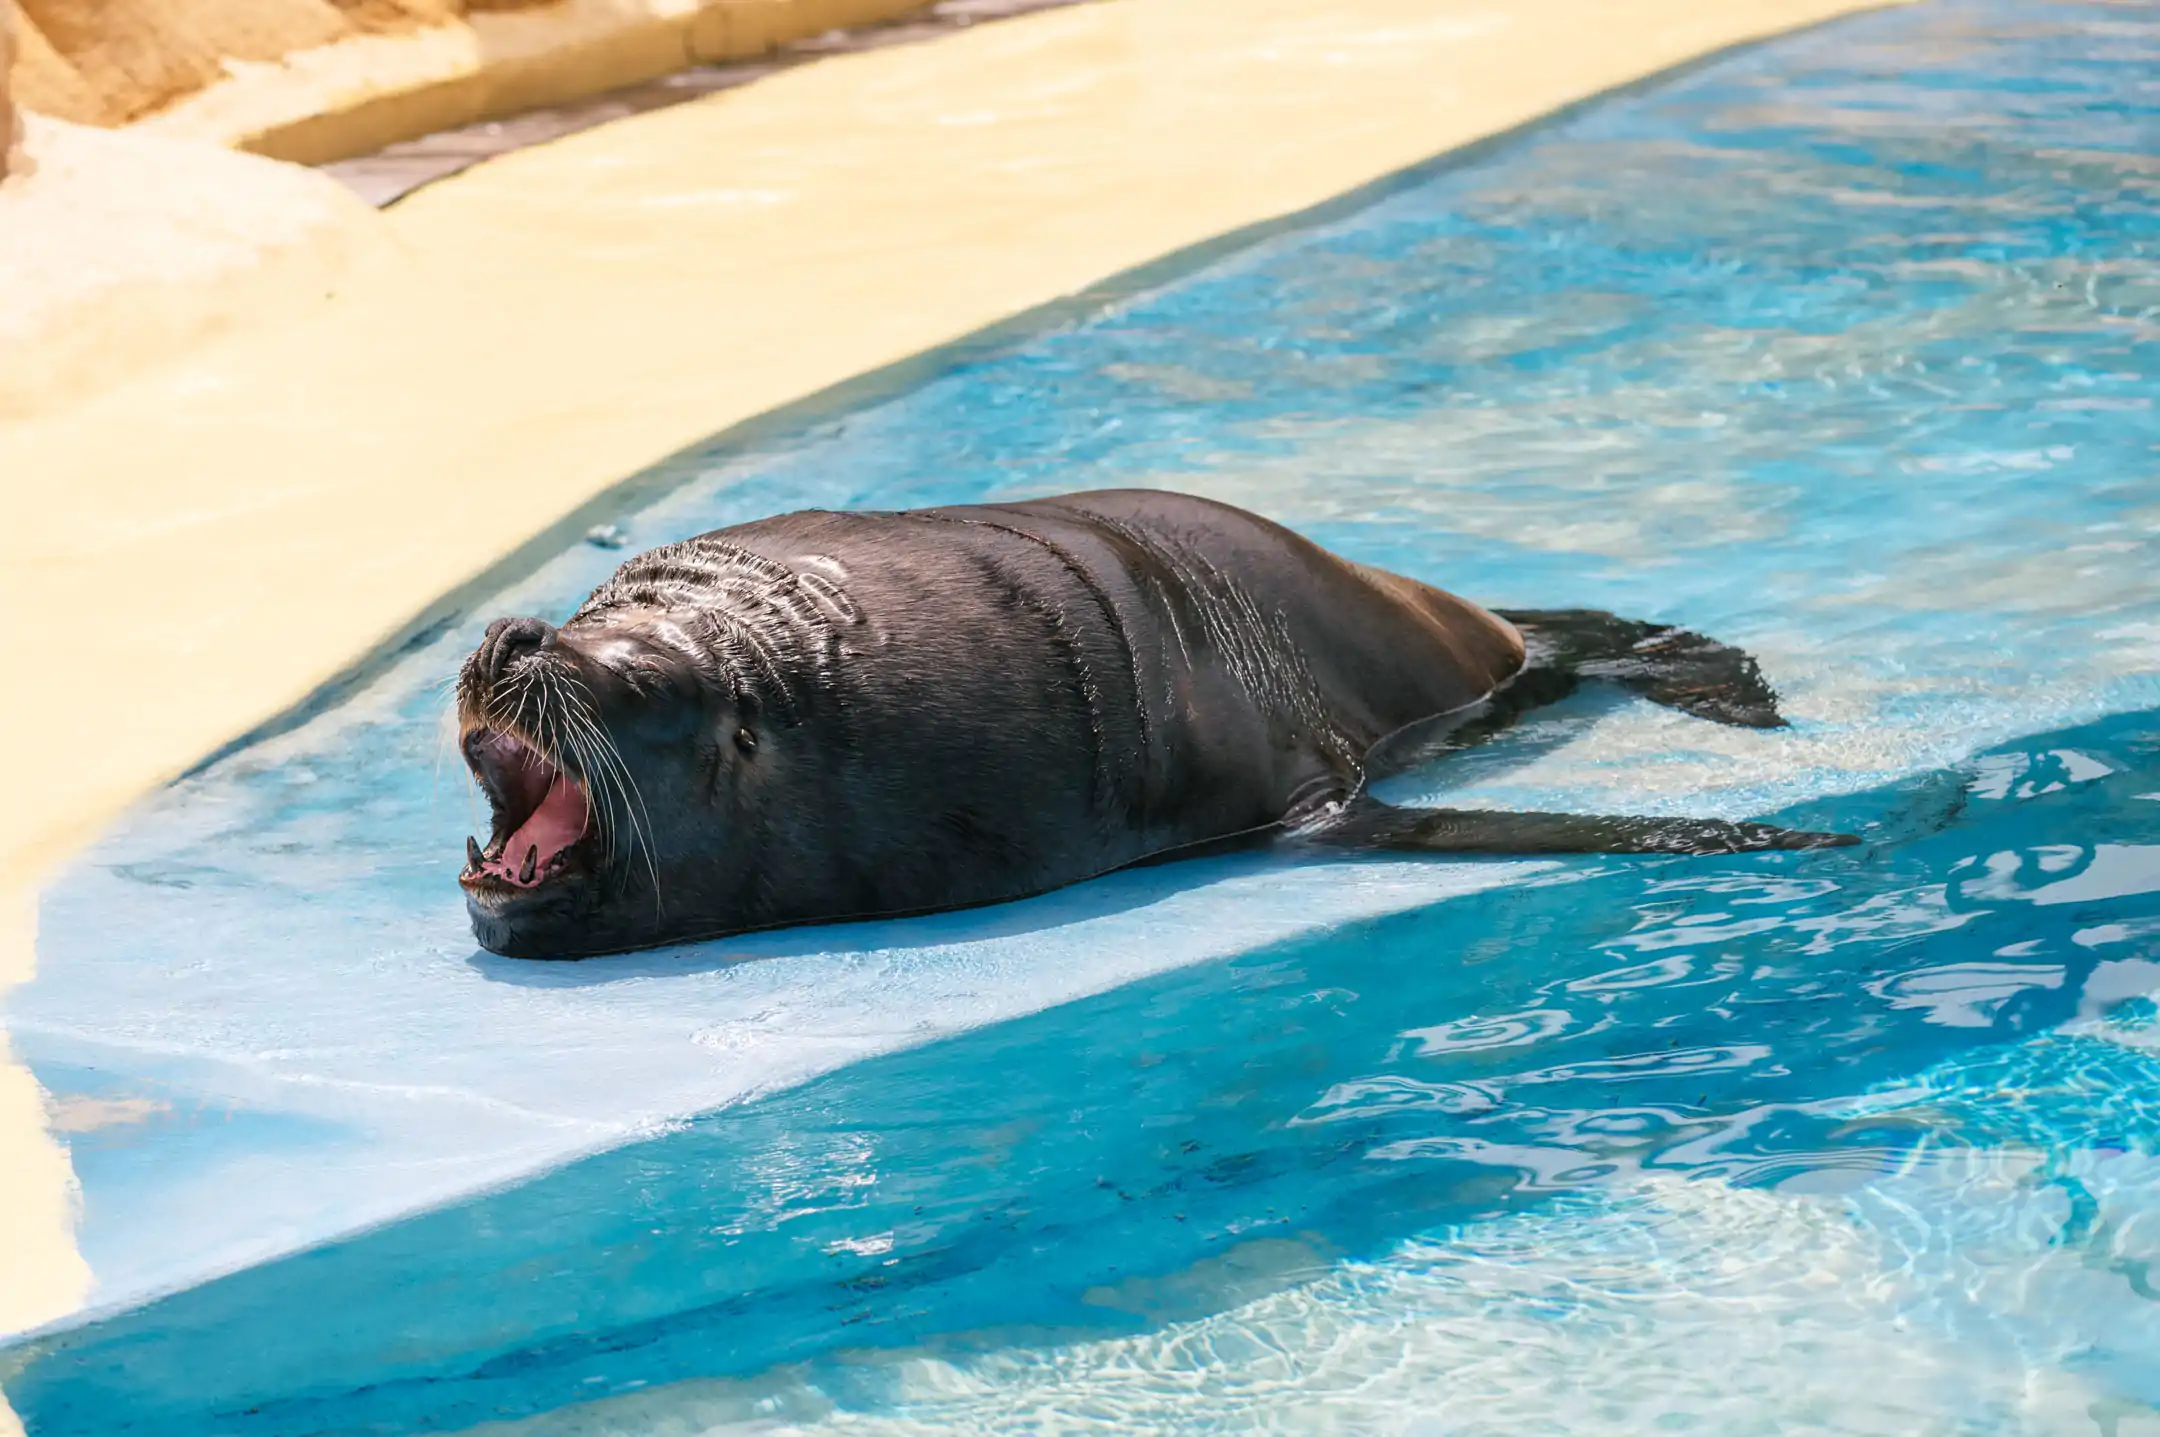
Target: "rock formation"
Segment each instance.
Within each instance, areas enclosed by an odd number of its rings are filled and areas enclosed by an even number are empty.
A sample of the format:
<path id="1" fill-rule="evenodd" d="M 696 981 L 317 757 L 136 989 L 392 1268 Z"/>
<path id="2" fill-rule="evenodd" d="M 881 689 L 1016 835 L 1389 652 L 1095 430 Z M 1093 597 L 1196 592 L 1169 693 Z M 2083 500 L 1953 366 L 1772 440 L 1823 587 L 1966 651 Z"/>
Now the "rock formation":
<path id="1" fill-rule="evenodd" d="M 116 126 L 150 114 L 211 84 L 225 73 L 228 62 L 274 62 L 289 54 L 365 34 L 391 33 L 447 23 L 471 10 L 519 8 L 545 0 L 0 0 L 0 9 L 18 9 L 21 53 L 15 68 L 15 95 L 25 107 L 86 123 Z"/>
<path id="2" fill-rule="evenodd" d="M 4 6 L 0 6 L 0 179 L 4 179 L 9 171 L 20 139 L 20 120 L 13 101 L 10 81 L 15 53 L 13 18 Z"/>

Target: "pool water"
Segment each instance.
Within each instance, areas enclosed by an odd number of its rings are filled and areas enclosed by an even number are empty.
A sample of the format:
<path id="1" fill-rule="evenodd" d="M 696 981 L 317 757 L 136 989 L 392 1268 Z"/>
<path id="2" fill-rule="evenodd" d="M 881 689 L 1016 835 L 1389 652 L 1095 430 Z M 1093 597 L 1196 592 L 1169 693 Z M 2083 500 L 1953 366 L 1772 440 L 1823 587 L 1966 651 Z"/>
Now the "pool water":
<path id="1" fill-rule="evenodd" d="M 622 522 L 638 546 L 784 508 L 951 503 L 1114 484 L 1172 485 L 1254 506 L 1345 552 L 1501 605 L 1590 605 L 1686 623 L 1756 651 L 1796 723 L 1789 733 L 1727 731 L 1611 694 L 1584 693 L 1488 748 L 1390 785 L 1397 800 L 1763 816 L 1863 833 L 1858 849 L 1716 860 L 1298 862 L 1262 855 L 1159 868 L 985 913 L 786 934 L 563 967 L 474 954 L 453 882 L 471 809 L 443 740 L 443 678 L 492 612 L 562 613 L 623 555 L 580 545 L 306 725 L 222 760 L 146 805 L 46 896 L 38 980 L 10 1001 L 10 1036 L 60 1100 L 134 1115 L 72 1140 L 102 1318 L 0 1353 L 0 1384 L 33 1433 L 1073 1431 L 2160 1433 L 2160 759 L 2160 11 L 2149 5 L 1946 0 L 1849 21 L 1714 63 L 1451 165 L 800 435 L 677 460 L 678 486 Z"/>

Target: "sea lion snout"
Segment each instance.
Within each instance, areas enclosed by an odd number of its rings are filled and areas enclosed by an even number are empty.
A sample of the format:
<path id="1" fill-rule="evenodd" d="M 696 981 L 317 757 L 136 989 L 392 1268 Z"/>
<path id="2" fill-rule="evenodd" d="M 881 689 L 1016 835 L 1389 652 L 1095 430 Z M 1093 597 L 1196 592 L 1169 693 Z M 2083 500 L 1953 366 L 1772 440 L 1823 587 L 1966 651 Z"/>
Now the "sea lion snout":
<path id="1" fill-rule="evenodd" d="M 530 616 L 498 619 L 490 624 L 473 658 L 477 675 L 490 687 L 501 682 L 520 659 L 553 646 L 556 641 L 556 630 L 544 621 Z"/>

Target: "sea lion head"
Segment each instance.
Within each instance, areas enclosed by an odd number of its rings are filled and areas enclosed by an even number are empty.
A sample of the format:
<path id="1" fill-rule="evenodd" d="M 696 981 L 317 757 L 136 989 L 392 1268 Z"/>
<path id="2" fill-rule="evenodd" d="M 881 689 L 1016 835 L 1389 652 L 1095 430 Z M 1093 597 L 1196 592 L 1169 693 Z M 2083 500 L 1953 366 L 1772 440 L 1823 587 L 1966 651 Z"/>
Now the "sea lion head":
<path id="1" fill-rule="evenodd" d="M 829 625 L 788 568 L 707 538 L 664 547 L 630 561 L 559 628 L 532 617 L 496 619 L 460 670 L 457 689 L 461 751 L 492 811 L 488 841 L 469 840 L 461 881 L 477 941 L 494 952 L 513 957 L 580 957 L 759 927 L 770 921 L 779 875 L 801 868 L 801 833 L 769 799 L 788 759 L 775 731 L 799 728 L 806 679 L 813 685 L 834 647 Z"/>

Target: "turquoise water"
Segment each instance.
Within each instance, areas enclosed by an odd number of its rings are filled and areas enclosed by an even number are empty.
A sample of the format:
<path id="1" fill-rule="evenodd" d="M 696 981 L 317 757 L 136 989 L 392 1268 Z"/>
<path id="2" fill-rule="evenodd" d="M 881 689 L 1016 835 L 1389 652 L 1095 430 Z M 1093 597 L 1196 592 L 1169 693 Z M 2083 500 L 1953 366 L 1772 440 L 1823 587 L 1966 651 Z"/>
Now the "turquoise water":
<path id="1" fill-rule="evenodd" d="M 441 736 L 442 679 L 489 613 L 565 610 L 622 555 L 581 545 L 309 724 L 221 761 L 147 805 L 46 896 L 37 981 L 10 1001 L 11 1040 L 86 1129 L 71 1141 L 102 1317 L 0 1354 L 0 1386 L 36 1433 L 698 1433 L 735 1430 L 2121 1433 L 2160 1431 L 2160 488 L 2160 12 L 2150 5 L 1942 3 L 1852 21 L 1708 66 L 1479 155 L 790 440 L 682 460 L 682 487 L 623 521 L 637 545 L 788 507 L 928 504 L 1139 482 L 1242 501 L 1343 550 L 1501 605 L 1596 604 L 1745 642 L 1786 696 L 1790 734 L 1725 731 L 1608 694 L 1584 694 L 1484 752 L 1396 784 L 1396 798 L 1761 815 L 1864 833 L 1860 850 L 1711 861 L 1293 863 L 1257 855 L 1146 871 L 1010 908 L 541 968 L 474 953 L 453 881 L 470 812 Z"/>

